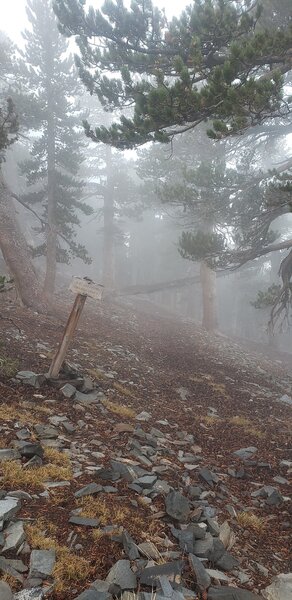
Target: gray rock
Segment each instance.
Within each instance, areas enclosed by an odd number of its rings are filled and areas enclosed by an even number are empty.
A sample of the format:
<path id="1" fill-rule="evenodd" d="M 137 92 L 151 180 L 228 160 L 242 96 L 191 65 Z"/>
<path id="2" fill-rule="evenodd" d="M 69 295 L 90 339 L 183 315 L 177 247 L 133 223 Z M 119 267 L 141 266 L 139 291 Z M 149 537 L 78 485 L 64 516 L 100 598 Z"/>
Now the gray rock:
<path id="1" fill-rule="evenodd" d="M 153 486 L 153 491 L 158 494 L 167 494 L 170 492 L 171 488 L 167 481 L 158 479 Z"/>
<path id="2" fill-rule="evenodd" d="M 158 560 L 162 557 L 160 553 L 156 547 L 152 542 L 144 542 L 140 544 L 139 543 L 138 548 L 139 550 L 142 555 L 149 559 Z"/>
<path id="3" fill-rule="evenodd" d="M 3 600 L 13 600 L 13 595 L 10 587 L 6 582 L 2 581 L 0 581 L 0 599 Z"/>
<path id="4" fill-rule="evenodd" d="M 77 391 L 74 400 L 77 402 L 84 404 L 99 403 L 101 397 L 99 392 L 97 391 L 92 392 L 87 394 Z"/>
<path id="5" fill-rule="evenodd" d="M 19 592 L 14 595 L 14 600 L 42 600 L 44 597 L 44 592 L 42 588 L 32 588 L 34 589 L 29 589 L 23 590 Z"/>
<path id="6" fill-rule="evenodd" d="M 9 449 L 0 449 L 0 462 L 3 462 L 9 460 L 17 460 L 21 458 L 21 456 L 17 450 L 15 449 L 11 449 L 7 448 Z"/>
<path id="7" fill-rule="evenodd" d="M 42 458 L 43 458 L 44 452 L 43 448 L 42 447 L 39 443 L 34 443 L 23 441 L 17 441 L 13 443 L 15 444 L 14 445 L 18 450 L 22 457 L 30 458 L 36 455 Z"/>
<path id="8" fill-rule="evenodd" d="M 54 426 L 50 425 L 47 425 L 37 424 L 33 427 L 39 437 L 42 438 L 51 439 L 55 439 L 59 436 L 59 432 Z"/>
<path id="9" fill-rule="evenodd" d="M 198 587 L 201 592 L 204 592 L 209 587 L 211 583 L 211 579 L 204 566 L 200 560 L 194 555 L 193 554 L 189 554 L 189 562 L 192 570 L 196 578 L 196 582 Z"/>
<path id="10" fill-rule="evenodd" d="M 151 418 L 151 414 L 146 411 L 143 411 L 137 415 L 136 418 L 137 421 L 146 422 Z"/>
<path id="11" fill-rule="evenodd" d="M 228 552 L 227 551 L 216 561 L 215 565 L 224 571 L 231 571 L 235 568 L 239 566 L 239 561 Z"/>
<path id="12" fill-rule="evenodd" d="M 106 580 L 108 583 L 117 585 L 122 591 L 127 590 L 136 589 L 137 585 L 137 580 L 136 576 L 131 569 L 130 560 L 118 560 L 115 564 L 111 569 L 107 576 Z"/>
<path id="13" fill-rule="evenodd" d="M 27 371 L 21 371 L 17 373 L 16 378 L 20 380 L 23 384 L 32 386 L 33 387 L 37 389 L 38 389 L 45 383 L 46 379 L 44 375 L 33 373 L 35 372 Z"/>
<path id="14" fill-rule="evenodd" d="M 272 584 L 265 589 L 262 593 L 263 597 L 267 600 L 291 600 L 292 596 L 292 573 L 288 573 L 286 574 L 280 574 L 274 578 Z"/>
<path id="15" fill-rule="evenodd" d="M 43 463 L 42 458 L 39 456 L 35 455 L 27 461 L 23 466 L 24 469 L 28 469 L 38 467 L 42 465 Z"/>
<path id="16" fill-rule="evenodd" d="M 211 534 L 207 533 L 205 538 L 203 539 L 196 540 L 194 546 L 194 553 L 197 557 L 202 558 L 208 558 L 211 551 L 212 551 L 214 542 Z"/>
<path id="17" fill-rule="evenodd" d="M 208 600 L 260 600 L 260 596 L 258 595 L 243 589 L 231 587 L 230 588 L 223 586 L 221 587 L 213 587 L 209 588 L 208 593 Z M 287 598 L 284 600 L 288 600 Z"/>
<path id="18" fill-rule="evenodd" d="M 139 558 L 140 556 L 138 549 L 136 544 L 127 531 L 123 531 L 122 538 L 122 542 L 124 550 L 127 556 L 130 560 L 135 560 Z"/>
<path id="19" fill-rule="evenodd" d="M 279 401 L 285 404 L 290 405 L 292 406 L 292 398 L 286 394 L 284 394 L 280 399 L 279 397 Z"/>
<path id="20" fill-rule="evenodd" d="M 52 575 L 56 559 L 56 555 L 54 550 L 33 550 L 30 557 L 30 569 L 29 576 L 32 578 L 37 578 L 46 579 L 47 577 Z"/>
<path id="21" fill-rule="evenodd" d="M 111 460 L 111 465 L 114 472 L 120 477 L 120 476 L 127 480 L 128 482 L 133 483 L 137 478 L 138 474 L 136 466 L 134 466 L 124 463 L 119 462 L 115 460 Z"/>
<path id="22" fill-rule="evenodd" d="M 203 491 L 201 487 L 195 486 L 191 486 L 189 489 L 189 494 L 191 498 L 197 500 L 200 498 L 202 491 Z"/>
<path id="23" fill-rule="evenodd" d="M 65 398 L 71 398 L 75 395 L 76 391 L 76 388 L 72 385 L 68 383 L 62 387 L 60 388 L 60 392 L 62 393 Z"/>
<path id="24" fill-rule="evenodd" d="M 215 569 L 206 569 L 206 571 L 211 578 L 219 581 L 223 581 L 228 583 L 230 580 L 230 578 L 222 572 Z"/>
<path id="25" fill-rule="evenodd" d="M 214 473 L 208 469 L 204 467 L 205 468 L 200 469 L 198 473 L 199 477 L 204 481 L 211 487 L 216 483 L 219 481 L 219 477 Z"/>
<path id="26" fill-rule="evenodd" d="M 166 512 L 169 516 L 178 521 L 182 523 L 186 523 L 190 515 L 190 507 L 188 499 L 177 491 L 171 491 L 167 496 L 165 500 Z"/>
<path id="27" fill-rule="evenodd" d="M 157 476 L 155 475 L 145 475 L 141 477 L 140 477 L 133 482 L 134 484 L 138 485 L 143 488 L 152 488 L 155 483 L 157 480 Z"/>
<path id="28" fill-rule="evenodd" d="M 11 497 L 20 499 L 31 500 L 32 498 L 32 497 L 29 493 L 22 490 L 14 490 L 10 492 L 8 492 L 6 497 Z"/>
<path id="29" fill-rule="evenodd" d="M 236 456 L 243 460 L 247 460 L 253 457 L 257 452 L 257 448 L 255 447 L 245 447 L 247 448 L 242 448 L 232 453 Z"/>
<path id="30" fill-rule="evenodd" d="M 156 587 L 159 583 L 159 578 L 162 576 L 172 577 L 174 580 L 176 576 L 181 576 L 183 565 L 183 561 L 176 561 L 164 564 L 152 567 L 145 568 L 141 573 L 140 578 L 140 583 L 143 585 L 148 585 L 152 587 Z"/>
<path id="31" fill-rule="evenodd" d="M 0 500 L 0 521 L 4 522 L 11 518 L 14 515 L 20 510 L 20 503 L 19 499 L 6 497 L 4 500 Z"/>
<path id="32" fill-rule="evenodd" d="M 103 490 L 102 486 L 95 483 L 90 483 L 84 487 L 74 493 L 75 498 L 81 498 L 81 497 L 89 495 L 93 495 L 99 493 Z"/>
<path id="33" fill-rule="evenodd" d="M 76 427 L 74 426 L 72 422 L 65 420 L 62 424 L 63 427 L 68 434 L 72 434 L 76 431 Z"/>
<path id="34" fill-rule="evenodd" d="M 69 518 L 69 523 L 72 524 L 79 526 L 90 527 L 98 527 L 99 523 L 100 523 L 100 519 L 89 518 L 83 517 L 73 516 Z"/>
<path id="35" fill-rule="evenodd" d="M 21 573 L 25 573 L 28 571 L 28 567 L 24 564 L 22 560 L 6 559 L 6 563 L 18 572 Z M 1 599 L 1 595 L 0 597 Z"/>
<path id="36" fill-rule="evenodd" d="M 99 592 L 91 588 L 89 588 L 77 596 L 74 600 L 102 600 L 103 596 L 100 595 Z"/>
<path id="37" fill-rule="evenodd" d="M 22 544 L 25 539 L 25 533 L 22 521 L 18 521 L 10 524 L 5 531 L 5 544 L 2 550 L 2 552 L 10 551 L 15 550 Z"/>
<path id="38" fill-rule="evenodd" d="M 0 573 L 2 570 L 2 572 L 7 574 L 11 576 L 22 584 L 23 584 L 24 580 L 23 576 L 14 568 L 10 565 L 8 561 L 3 557 L 0 557 Z"/>

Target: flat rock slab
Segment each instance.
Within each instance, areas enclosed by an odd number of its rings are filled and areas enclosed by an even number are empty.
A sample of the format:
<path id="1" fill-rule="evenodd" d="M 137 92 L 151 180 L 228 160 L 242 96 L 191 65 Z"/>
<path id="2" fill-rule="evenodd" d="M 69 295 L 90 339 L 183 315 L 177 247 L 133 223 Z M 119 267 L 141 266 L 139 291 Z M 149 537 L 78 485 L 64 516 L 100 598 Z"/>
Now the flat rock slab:
<path id="1" fill-rule="evenodd" d="M 187 523 L 190 513 L 190 507 L 188 499 L 177 491 L 171 491 L 167 496 L 165 500 L 166 512 L 169 516 L 181 523 Z"/>
<path id="2" fill-rule="evenodd" d="M 74 600 L 101 600 L 100 592 L 90 588 L 91 589 L 86 590 L 76 597 L 75 598 Z"/>
<path id="3" fill-rule="evenodd" d="M 247 448 L 242 448 L 232 453 L 234 454 L 234 455 L 243 460 L 247 460 L 251 458 L 256 454 L 257 450 L 257 448 L 255 447 L 245 447 Z"/>
<path id="4" fill-rule="evenodd" d="M 191 554 L 189 554 L 189 562 L 192 570 L 195 576 L 197 585 L 202 593 L 203 592 L 210 586 L 211 582 L 211 577 L 210 577 L 201 561 L 195 555 Z"/>
<path id="5" fill-rule="evenodd" d="M 62 393 L 65 398 L 71 398 L 75 395 L 76 391 L 76 389 L 73 385 L 66 383 L 68 384 L 66 384 L 60 388 L 61 393 Z"/>
<path id="6" fill-rule="evenodd" d="M 76 402 L 88 404 L 95 403 L 99 403 L 102 396 L 100 394 L 98 391 L 89 393 L 87 394 L 77 391 L 75 395 L 74 399 Z"/>
<path id="7" fill-rule="evenodd" d="M 208 593 L 208 600 L 261 600 L 261 597 L 253 593 L 243 589 L 237 588 L 230 588 L 221 586 L 223 587 L 213 587 L 209 588 Z M 288 600 L 288 598 L 284 599 Z"/>
<path id="8" fill-rule="evenodd" d="M 13 600 L 13 595 L 10 586 L 5 582 L 0 581 L 0 596 L 1 600 Z"/>
<path id="9" fill-rule="evenodd" d="M 287 574 L 281 574 L 275 577 L 271 585 L 266 588 L 262 593 L 263 597 L 267 600 L 288 600 L 292 599 L 292 572 Z"/>
<path id="10" fill-rule="evenodd" d="M 74 495 L 76 498 L 80 498 L 84 496 L 97 494 L 103 491 L 103 487 L 102 486 L 95 483 L 90 483 L 82 488 L 76 492 L 75 493 Z"/>
<path id="11" fill-rule="evenodd" d="M 73 516 L 69 519 L 69 523 L 72 524 L 79 526 L 90 527 L 97 527 L 100 523 L 100 519 L 89 518 L 83 517 Z"/>
<path id="12" fill-rule="evenodd" d="M 33 550 L 30 557 L 30 572 L 29 574 L 31 578 L 37 578 L 46 579 L 47 577 L 52 575 L 56 559 L 56 555 L 54 550 Z"/>
<path id="13" fill-rule="evenodd" d="M 44 591 L 40 588 L 31 588 L 33 589 L 23 590 L 19 592 L 14 595 L 14 600 L 42 600 L 44 597 Z"/>
<path id="14" fill-rule="evenodd" d="M 0 522 L 2 521 L 4 522 L 11 518 L 14 515 L 20 510 L 21 505 L 19 500 L 15 498 L 6 497 L 4 500 L 0 500 Z"/>
<path id="15" fill-rule="evenodd" d="M 11 449 L 7 448 L 9 449 L 0 449 L 0 462 L 10 460 L 17 460 L 21 458 L 21 456 L 19 452 L 15 449 Z"/>
<path id="16" fill-rule="evenodd" d="M 2 552 L 8 551 L 15 550 L 22 544 L 25 539 L 25 533 L 22 520 L 17 522 L 12 523 L 8 526 L 4 533 L 5 541 L 4 548 L 3 546 Z"/>
<path id="17" fill-rule="evenodd" d="M 166 576 L 170 580 L 175 580 L 176 578 L 181 576 L 183 565 L 183 561 L 175 561 L 173 562 L 164 564 L 152 567 L 148 567 L 141 572 L 140 579 L 140 584 L 156 587 L 159 583 L 159 577 Z"/>
<path id="18" fill-rule="evenodd" d="M 108 583 L 117 585 L 123 590 L 127 590 L 136 589 L 137 585 L 137 580 L 136 576 L 131 569 L 131 565 L 129 560 L 118 560 L 115 564 L 111 569 L 107 576 L 106 580 Z"/>

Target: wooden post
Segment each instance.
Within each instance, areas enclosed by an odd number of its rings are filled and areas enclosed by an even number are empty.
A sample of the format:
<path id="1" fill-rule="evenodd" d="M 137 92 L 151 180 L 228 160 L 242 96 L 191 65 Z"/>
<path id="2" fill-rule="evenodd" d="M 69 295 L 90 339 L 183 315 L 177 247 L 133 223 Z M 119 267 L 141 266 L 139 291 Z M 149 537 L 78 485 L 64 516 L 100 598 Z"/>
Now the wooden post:
<path id="1" fill-rule="evenodd" d="M 57 378 L 63 363 L 70 343 L 72 339 L 80 317 L 87 297 L 87 295 L 83 294 L 77 294 L 76 298 L 65 328 L 60 345 L 52 361 L 48 374 L 49 377 L 53 378 Z"/>

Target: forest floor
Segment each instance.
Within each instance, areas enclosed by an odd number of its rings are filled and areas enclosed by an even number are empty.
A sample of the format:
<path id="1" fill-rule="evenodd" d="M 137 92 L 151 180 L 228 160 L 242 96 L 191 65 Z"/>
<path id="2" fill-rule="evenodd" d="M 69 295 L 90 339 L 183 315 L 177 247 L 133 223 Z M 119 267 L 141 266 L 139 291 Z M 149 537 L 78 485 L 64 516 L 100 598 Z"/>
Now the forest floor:
<path id="1" fill-rule="evenodd" d="M 55 548 L 57 557 L 54 575 L 56 585 L 49 597 L 55 600 L 72 600 L 96 579 L 104 579 L 117 560 L 128 557 L 119 537 L 125 529 L 138 544 L 147 541 L 153 542 L 157 555 L 153 564 L 161 565 L 180 556 L 181 552 L 172 528 L 174 522 L 165 512 L 165 494 L 130 488 L 124 479 L 103 475 L 113 460 L 145 469 L 190 498 L 192 485 L 200 490 L 192 505 L 195 514 L 205 509 L 205 520 L 215 514 L 220 525 L 228 520 L 230 528 L 226 545 L 238 562 L 238 567 L 224 573 L 229 579 L 212 576 L 213 585 L 233 585 L 257 592 L 268 586 L 275 575 L 292 571 L 291 556 L 292 513 L 291 458 L 292 407 L 279 399 L 284 395 L 292 396 L 292 378 L 287 356 L 282 360 L 272 360 L 263 354 L 250 352 L 224 336 L 208 334 L 189 321 L 180 320 L 145 302 L 95 304 L 88 300 L 67 359 L 76 365 L 79 373 L 91 377 L 104 396 L 102 402 L 85 405 L 63 397 L 59 390 L 46 384 L 38 390 L 14 379 L 16 371 L 27 370 L 45 374 L 63 331 L 66 314 L 65 308 L 58 316 L 41 316 L 26 309 L 18 308 L 2 300 L 0 315 L 0 448 L 13 448 L 17 432 L 26 428 L 32 441 L 38 442 L 37 425 L 52 426 L 57 429 L 57 435 L 45 450 L 44 466 L 24 470 L 22 461 L 0 462 L 0 489 L 7 491 L 22 490 L 31 496 L 21 498 L 21 509 L 18 515 L 25 525 L 27 546 L 19 557 L 12 550 L 5 553 L 5 560 L 20 558 L 29 566 L 29 548 Z M 70 512 L 79 508 L 80 516 L 100 519 L 99 529 L 69 524 Z M 74 497 L 75 492 L 92 481 L 109 487 L 96 496 Z M 26 586 L 26 572 L 15 579 L 15 572 L 3 569 L 4 577 L 16 591 Z M 194 575 L 186 560 L 183 567 L 184 587 L 198 592 Z M 269 502 L 268 494 L 256 494 L 265 485 L 276 489 L 276 502 Z M 243 461 L 233 452 L 255 446 L 253 454 Z M 141 422 L 136 417 L 144 410 L 150 414 Z M 47 486 L 47 480 L 64 483 L 54 487 Z M 72 428 L 62 428 L 65 418 Z M 43 585 L 51 585 L 49 576 Z"/>

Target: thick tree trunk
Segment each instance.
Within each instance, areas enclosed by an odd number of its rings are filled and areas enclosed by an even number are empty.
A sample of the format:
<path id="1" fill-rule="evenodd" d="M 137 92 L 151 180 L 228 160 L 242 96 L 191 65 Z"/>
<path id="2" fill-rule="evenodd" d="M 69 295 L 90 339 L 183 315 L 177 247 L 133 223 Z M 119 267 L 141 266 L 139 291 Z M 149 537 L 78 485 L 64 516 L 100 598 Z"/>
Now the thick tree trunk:
<path id="1" fill-rule="evenodd" d="M 217 318 L 216 286 L 216 273 L 208 267 L 207 263 L 205 261 L 201 263 L 200 271 L 202 290 L 203 314 L 202 324 L 208 331 L 212 331 L 216 330 L 218 325 Z"/>
<path id="2" fill-rule="evenodd" d="M 46 272 L 44 284 L 44 292 L 51 303 L 55 288 L 57 257 L 57 234 L 56 211 L 55 184 L 55 127 L 53 111 L 49 102 L 48 111 L 47 133 L 48 135 L 48 202 L 47 221 L 48 221 L 46 237 L 47 246 L 46 259 Z"/>
<path id="3" fill-rule="evenodd" d="M 105 287 L 109 289 L 114 289 L 115 279 L 115 259 L 114 254 L 115 250 L 114 237 L 114 186 L 112 168 L 112 152 L 110 147 L 106 146 L 105 153 L 106 151 L 106 173 L 107 179 L 106 188 L 104 196 L 104 227 L 103 250 L 103 265 L 102 280 Z"/>
<path id="4" fill-rule="evenodd" d="M 35 309 L 42 312 L 46 309 L 46 304 L 43 300 L 39 283 L 31 258 L 31 254 L 25 238 L 21 230 L 17 219 L 12 197 L 2 175 L 0 169 L 0 247 L 6 264 L 11 275 L 14 280 L 20 299 L 24 305 Z"/>

